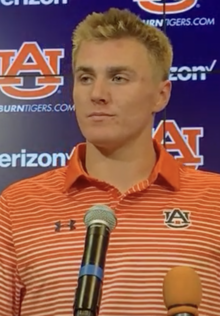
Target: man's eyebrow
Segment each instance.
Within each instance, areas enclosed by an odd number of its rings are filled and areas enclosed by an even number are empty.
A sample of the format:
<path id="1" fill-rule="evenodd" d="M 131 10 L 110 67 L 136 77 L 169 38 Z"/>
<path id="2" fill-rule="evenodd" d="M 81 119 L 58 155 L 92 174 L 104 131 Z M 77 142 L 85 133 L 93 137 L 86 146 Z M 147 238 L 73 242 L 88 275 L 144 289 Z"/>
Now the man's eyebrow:
<path id="1" fill-rule="evenodd" d="M 94 69 L 92 67 L 84 66 L 78 66 L 74 71 L 74 73 L 83 72 L 90 73 L 94 73 Z"/>
<path id="2" fill-rule="evenodd" d="M 107 71 L 110 73 L 117 73 L 124 72 L 135 73 L 135 70 L 128 66 L 120 65 L 122 66 L 112 66 L 107 68 Z"/>
<path id="3" fill-rule="evenodd" d="M 107 72 L 111 74 L 113 73 L 128 72 L 134 74 L 135 74 L 135 70 L 128 66 L 123 66 L 124 65 L 120 66 L 111 66 L 107 67 Z M 80 72 L 89 73 L 95 73 L 95 71 L 92 67 L 86 66 L 77 66 L 74 72 L 76 73 Z"/>

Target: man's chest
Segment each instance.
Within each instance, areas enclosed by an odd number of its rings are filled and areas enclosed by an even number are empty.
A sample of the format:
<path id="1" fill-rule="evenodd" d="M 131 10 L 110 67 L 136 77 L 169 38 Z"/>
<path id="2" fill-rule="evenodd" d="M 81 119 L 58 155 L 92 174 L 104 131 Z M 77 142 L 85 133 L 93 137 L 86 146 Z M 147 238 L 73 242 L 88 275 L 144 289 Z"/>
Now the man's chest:
<path id="1" fill-rule="evenodd" d="M 219 239 L 218 228 L 220 224 L 217 217 L 214 224 L 213 219 L 201 213 L 197 207 L 189 207 L 183 203 L 176 206 L 172 203 L 158 203 L 157 207 L 152 207 L 140 203 L 132 208 L 119 203 L 102 201 L 115 210 L 118 222 L 116 229 L 112 232 L 108 249 L 100 315 L 123 315 L 136 312 L 145 315 L 163 315 L 165 312 L 162 295 L 162 285 L 163 279 L 168 270 L 175 266 L 186 265 L 195 268 L 202 278 L 205 291 L 205 298 L 218 292 L 219 282 Z M 52 315 L 60 315 L 58 310 L 62 310 L 62 315 L 70 315 L 83 251 L 86 231 L 83 221 L 83 216 L 92 203 L 84 203 L 81 207 L 72 205 L 68 208 L 59 209 L 51 206 L 44 206 L 27 221 L 23 221 L 15 230 L 14 239 L 17 253 L 19 274 L 26 289 L 26 294 L 23 306 L 24 311 L 31 304 L 38 306 L 44 302 L 58 303 L 57 312 Z"/>

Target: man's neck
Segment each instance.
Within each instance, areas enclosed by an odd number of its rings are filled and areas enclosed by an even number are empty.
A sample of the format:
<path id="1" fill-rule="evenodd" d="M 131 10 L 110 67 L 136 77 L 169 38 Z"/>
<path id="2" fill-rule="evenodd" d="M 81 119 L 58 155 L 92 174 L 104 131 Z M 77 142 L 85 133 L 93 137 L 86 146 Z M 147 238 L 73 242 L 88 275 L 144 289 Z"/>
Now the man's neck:
<path id="1" fill-rule="evenodd" d="M 88 173 L 93 177 L 101 181 L 103 181 L 114 186 L 122 193 L 126 191 L 134 185 L 140 182 L 140 181 L 147 180 L 152 171 L 156 161 L 156 153 L 154 149 L 153 141 L 150 137 L 150 141 L 146 141 L 144 145 L 137 142 L 132 146 L 131 144 L 120 148 L 108 154 L 105 153 L 91 144 L 87 142 L 86 157 L 85 166 Z"/>

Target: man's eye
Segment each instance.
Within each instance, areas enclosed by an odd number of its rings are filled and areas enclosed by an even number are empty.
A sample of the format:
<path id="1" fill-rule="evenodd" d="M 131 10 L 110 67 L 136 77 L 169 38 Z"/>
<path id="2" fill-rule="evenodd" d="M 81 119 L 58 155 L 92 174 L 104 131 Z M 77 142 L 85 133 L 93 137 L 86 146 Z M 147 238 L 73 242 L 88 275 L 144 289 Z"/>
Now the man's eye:
<path id="1" fill-rule="evenodd" d="M 120 75 L 117 75 L 113 77 L 113 80 L 117 82 L 123 82 L 128 80 L 124 77 Z"/>
<path id="2" fill-rule="evenodd" d="M 80 81 L 84 83 L 87 83 L 91 81 L 93 79 L 89 76 L 84 75 L 80 77 Z"/>

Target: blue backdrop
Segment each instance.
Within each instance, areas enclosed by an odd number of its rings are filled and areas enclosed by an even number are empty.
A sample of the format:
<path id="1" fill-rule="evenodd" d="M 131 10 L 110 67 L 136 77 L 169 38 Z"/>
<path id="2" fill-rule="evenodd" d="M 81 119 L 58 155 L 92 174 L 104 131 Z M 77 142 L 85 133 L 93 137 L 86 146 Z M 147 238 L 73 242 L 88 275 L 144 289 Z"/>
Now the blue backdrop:
<path id="1" fill-rule="evenodd" d="M 143 22 L 163 28 L 163 1 L 129 0 L 109 0 L 101 2 L 96 0 L 0 0 L 0 138 L 0 191 L 11 183 L 20 179 L 31 176 L 54 167 L 65 165 L 74 145 L 83 140 L 77 125 L 74 112 L 74 102 L 72 98 L 71 37 L 73 29 L 85 16 L 93 11 L 104 11 L 111 7 L 128 8 L 140 16 Z M 220 134 L 220 71 L 220 47 L 219 43 L 220 25 L 220 0 L 168 0 L 166 4 L 166 31 L 174 47 L 174 59 L 173 66 L 170 71 L 170 78 L 173 83 L 173 90 L 171 99 L 166 111 L 166 148 L 178 159 L 194 168 L 198 168 L 216 172 L 220 172 L 220 144 L 218 139 Z M 163 121 L 165 114 L 161 113 L 156 120 L 153 136 L 162 142 L 164 135 L 164 128 Z"/>

